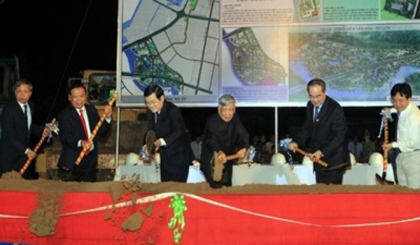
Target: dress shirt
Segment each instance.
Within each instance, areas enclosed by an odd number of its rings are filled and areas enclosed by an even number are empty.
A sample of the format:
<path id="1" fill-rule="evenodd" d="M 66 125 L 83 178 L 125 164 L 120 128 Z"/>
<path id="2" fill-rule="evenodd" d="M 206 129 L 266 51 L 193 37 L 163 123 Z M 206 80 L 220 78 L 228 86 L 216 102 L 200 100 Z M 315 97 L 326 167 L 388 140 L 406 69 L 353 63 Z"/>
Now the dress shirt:
<path id="1" fill-rule="evenodd" d="M 399 148 L 401 152 L 411 152 L 416 150 L 420 150 L 420 111 L 418 107 L 412 102 L 410 102 L 406 109 L 400 113 L 398 124 L 397 133 L 398 140 L 392 143 L 392 148 Z"/>
<path id="2" fill-rule="evenodd" d="M 24 108 L 25 104 L 27 108 L 27 115 L 28 129 L 30 129 L 30 126 L 32 122 L 32 116 L 31 109 L 28 103 L 24 104 L 18 101 L 19 104 L 22 109 L 23 113 L 25 113 L 25 106 Z"/>
<path id="3" fill-rule="evenodd" d="M 196 141 L 194 141 L 190 143 L 192 150 L 196 159 L 200 159 L 201 157 L 202 144 L 201 140 L 198 144 Z"/>
<path id="4" fill-rule="evenodd" d="M 155 125 L 157 123 L 158 117 L 159 116 L 161 112 L 159 111 L 155 113 Z M 162 138 L 160 138 L 161 146 L 166 146 L 167 145 L 165 140 Z"/>

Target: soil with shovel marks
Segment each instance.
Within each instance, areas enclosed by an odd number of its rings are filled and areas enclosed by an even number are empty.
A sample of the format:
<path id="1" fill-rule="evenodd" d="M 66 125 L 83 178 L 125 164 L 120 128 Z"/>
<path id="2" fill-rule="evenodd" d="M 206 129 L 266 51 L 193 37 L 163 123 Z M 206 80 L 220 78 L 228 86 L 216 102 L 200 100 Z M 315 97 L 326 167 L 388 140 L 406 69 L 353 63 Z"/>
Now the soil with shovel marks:
<path id="1" fill-rule="evenodd" d="M 275 194 L 306 193 L 369 193 L 400 192 L 420 192 L 420 190 L 415 190 L 395 185 L 358 186 L 342 185 L 326 185 L 320 184 L 308 186 L 306 185 L 252 185 L 225 187 L 218 189 L 213 189 L 206 183 L 189 184 L 183 183 L 169 182 L 154 184 L 141 184 L 139 178 L 118 182 L 111 181 L 107 182 L 86 183 L 76 182 L 66 182 L 42 179 L 36 180 L 23 180 L 18 172 L 10 172 L 3 175 L 0 181 L 0 190 L 6 191 L 26 191 L 37 192 L 39 202 L 37 207 L 30 216 L 31 219 L 29 227 L 30 231 L 39 236 L 45 236 L 54 234 L 55 225 L 59 216 L 59 211 L 61 196 L 67 192 L 109 192 L 115 205 L 124 193 L 131 193 L 133 204 L 137 199 L 137 193 L 149 193 L 154 194 L 168 192 L 181 192 L 195 194 Z M 143 217 L 135 213 L 133 217 L 129 217 L 120 227 L 125 231 L 134 231 L 140 229 Z M 145 214 L 151 215 L 153 207 L 151 206 L 142 211 Z M 110 219 L 112 214 L 107 214 L 104 220 Z"/>

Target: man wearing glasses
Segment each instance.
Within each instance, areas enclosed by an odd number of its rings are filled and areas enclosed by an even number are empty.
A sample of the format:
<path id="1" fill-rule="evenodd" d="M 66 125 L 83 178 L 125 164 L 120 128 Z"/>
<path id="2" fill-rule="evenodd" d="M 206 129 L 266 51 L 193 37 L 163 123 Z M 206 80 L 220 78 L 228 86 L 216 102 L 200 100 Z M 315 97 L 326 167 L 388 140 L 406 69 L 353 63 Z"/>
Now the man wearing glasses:
<path id="1" fill-rule="evenodd" d="M 346 140 L 347 126 L 344 111 L 340 105 L 333 99 L 326 95 L 326 86 L 324 81 L 316 78 L 310 81 L 307 85 L 307 90 L 310 100 L 307 104 L 307 108 L 306 119 L 303 126 L 300 131 L 289 145 L 289 150 L 296 151 L 299 146 L 304 147 L 308 142 L 306 151 L 310 153 L 310 157 L 314 164 L 314 169 L 317 183 L 332 184 L 342 184 L 344 170 L 350 163 Z M 328 163 L 328 167 L 324 167 L 314 162 L 321 160 Z"/>
<path id="2" fill-rule="evenodd" d="M 420 156 L 420 110 L 412 101 L 412 91 L 410 85 L 406 83 L 399 83 L 394 85 L 391 91 L 392 105 L 393 103 L 394 108 L 385 108 L 388 110 L 397 111 L 399 115 L 396 140 L 393 142 L 383 145 L 383 150 L 389 150 L 392 148 L 399 148 L 400 153 L 398 155 L 396 159 L 397 169 L 397 177 L 400 185 L 415 189 L 420 189 L 420 166 L 419 162 Z"/>

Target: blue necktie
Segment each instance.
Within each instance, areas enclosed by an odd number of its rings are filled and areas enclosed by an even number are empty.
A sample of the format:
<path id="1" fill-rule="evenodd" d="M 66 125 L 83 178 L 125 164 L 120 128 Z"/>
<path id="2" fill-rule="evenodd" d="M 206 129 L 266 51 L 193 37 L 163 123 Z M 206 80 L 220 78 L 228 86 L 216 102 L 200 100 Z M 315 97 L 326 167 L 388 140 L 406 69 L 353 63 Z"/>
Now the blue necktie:
<path id="1" fill-rule="evenodd" d="M 318 116 L 319 111 L 319 107 L 315 107 L 315 112 L 313 120 L 315 122 Z"/>

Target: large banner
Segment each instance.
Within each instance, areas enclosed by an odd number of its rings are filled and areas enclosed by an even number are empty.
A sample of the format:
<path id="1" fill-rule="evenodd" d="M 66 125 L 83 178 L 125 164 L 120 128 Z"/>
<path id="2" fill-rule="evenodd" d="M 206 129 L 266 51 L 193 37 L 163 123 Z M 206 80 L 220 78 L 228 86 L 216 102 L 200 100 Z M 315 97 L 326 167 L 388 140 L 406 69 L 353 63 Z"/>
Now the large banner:
<path id="1" fill-rule="evenodd" d="M 118 90 L 121 95 L 118 102 L 120 106 L 144 106 L 143 90 L 150 84 L 157 84 L 163 87 L 168 98 L 181 106 L 213 106 L 222 94 L 229 93 L 237 98 L 239 106 L 304 106 L 307 100 L 306 83 L 313 78 L 320 78 L 327 82 L 327 94 L 346 106 L 376 106 L 389 105 L 389 92 L 394 83 L 409 82 L 413 89 L 413 101 L 420 101 L 420 62 L 419 47 L 420 39 L 419 0 L 227 0 L 163 0 L 159 1 L 133 0 L 120 0 L 119 18 L 119 49 L 117 71 Z"/>

